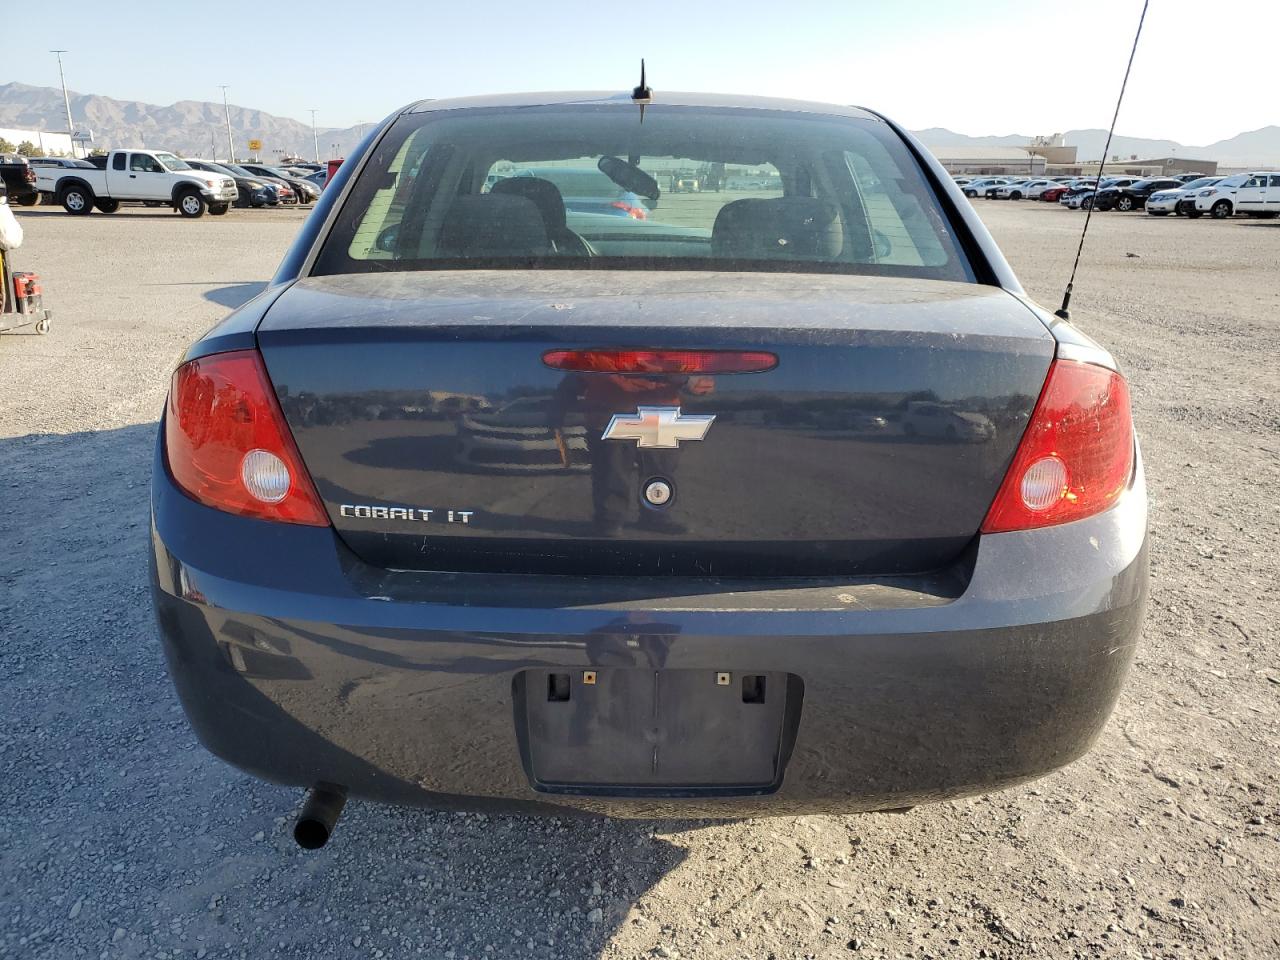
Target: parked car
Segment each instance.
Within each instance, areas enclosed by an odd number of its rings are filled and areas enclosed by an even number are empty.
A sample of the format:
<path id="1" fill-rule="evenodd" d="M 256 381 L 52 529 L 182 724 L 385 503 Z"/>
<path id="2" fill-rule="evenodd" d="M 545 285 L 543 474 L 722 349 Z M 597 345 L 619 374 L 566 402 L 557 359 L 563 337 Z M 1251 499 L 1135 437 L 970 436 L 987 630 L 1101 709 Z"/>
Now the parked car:
<path id="1" fill-rule="evenodd" d="M 277 168 L 261 164 L 245 162 L 238 165 L 254 175 L 267 178 L 274 178 L 281 181 L 290 188 L 299 204 L 307 205 L 320 197 L 320 189 L 308 181 L 298 177 L 290 176 Z"/>
<path id="2" fill-rule="evenodd" d="M 1214 218 L 1221 219 L 1240 214 L 1271 217 L 1280 212 L 1280 172 L 1259 171 L 1226 177 L 1213 185 L 1197 191 L 1195 195 L 1195 212 L 1199 214 L 1208 213 Z"/>
<path id="3" fill-rule="evenodd" d="M 1000 190 L 1012 188 L 1019 188 L 1025 185 L 1028 181 L 1025 179 L 1017 179 L 1013 180 L 1008 180 L 1003 183 L 989 186 L 982 192 L 986 199 L 995 199 Z"/>
<path id="4" fill-rule="evenodd" d="M 1171 213 L 1178 215 L 1185 215 L 1187 206 L 1194 207 L 1194 194 L 1199 189 L 1211 186 L 1219 181 L 1221 177 L 1201 177 L 1185 183 L 1179 188 L 1169 188 L 1152 193 L 1148 198 L 1145 207 L 1148 215 L 1165 216 Z"/>
<path id="5" fill-rule="evenodd" d="M 1026 199 L 1040 199 L 1046 190 L 1063 186 L 1060 182 L 1052 180 L 1043 179 L 1030 182 L 1025 193 Z"/>
<path id="6" fill-rule="evenodd" d="M 1040 194 L 1039 199 L 1046 202 L 1058 202 L 1070 191 L 1094 190 L 1096 181 L 1092 179 L 1080 178 L 1071 178 L 1057 183 L 1053 186 L 1045 188 Z"/>
<path id="7" fill-rule="evenodd" d="M 1114 190 L 1131 185 L 1136 182 L 1137 178 L 1113 177 L 1104 179 L 1095 186 L 1086 186 L 1078 192 L 1070 191 L 1062 197 L 1061 202 L 1070 209 L 1091 209 L 1095 200 L 1096 194 L 1101 191 Z"/>
<path id="8" fill-rule="evenodd" d="M 33 167 L 91 168 L 96 166 L 83 159 L 64 157 L 34 157 L 28 159 L 28 163 Z"/>
<path id="9" fill-rule="evenodd" d="M 994 435 L 994 423 L 982 413 L 956 408 L 950 405 L 931 401 L 915 401 L 908 403 L 902 422 L 903 433 L 908 436 L 921 436 L 954 441 L 979 442 L 989 439 Z"/>
<path id="10" fill-rule="evenodd" d="M 1024 198 L 1033 198 L 1038 197 L 1040 191 L 1053 183 L 1046 179 L 1028 179 L 999 186 L 994 188 L 993 197 L 999 199 L 1020 200 Z"/>
<path id="11" fill-rule="evenodd" d="M 68 213 L 82 215 L 91 213 L 95 208 L 105 213 L 114 213 L 122 201 L 149 201 L 169 205 L 183 216 L 191 218 L 202 216 L 206 211 L 214 215 L 224 215 L 239 195 L 234 178 L 226 175 L 195 170 L 169 152 L 137 149 L 111 151 L 106 169 L 62 168 L 40 168 L 37 172 L 37 183 L 40 190 L 52 193 Z"/>
<path id="12" fill-rule="evenodd" d="M 274 186 L 252 176 L 246 171 L 238 171 L 229 166 L 200 159 L 184 158 L 186 163 L 194 169 L 215 173 L 221 173 L 234 178 L 239 194 L 235 206 L 258 208 L 269 205 L 277 205 L 280 199 Z"/>
<path id="13" fill-rule="evenodd" d="M 41 194 L 37 184 L 37 174 L 26 158 L 16 154 L 2 154 L 0 158 L 0 178 L 6 187 L 9 203 L 22 206 L 34 206 L 41 202 Z"/>
<path id="14" fill-rule="evenodd" d="M 988 189 L 1008 183 L 1009 179 L 988 177 L 989 178 L 981 178 L 971 181 L 962 188 L 965 195 L 971 199 L 985 196 Z"/>
<path id="15" fill-rule="evenodd" d="M 1110 355 L 1073 326 L 1032 305 L 982 223 L 945 203 L 946 171 L 896 123 L 853 107 L 662 92 L 640 122 L 630 98 L 598 93 L 420 101 L 383 122 L 303 227 L 269 288 L 191 346 L 172 378 L 151 477 L 150 576 L 158 629 L 178 696 L 200 740 L 223 759 L 257 776 L 311 791 L 294 835 L 307 848 L 326 842 L 348 797 L 452 807 L 689 818 L 897 808 L 1020 784 L 1077 759 L 1099 736 L 1135 655 L 1148 588 L 1145 486 L 1125 380 Z M 779 167 L 783 195 L 680 203 L 680 232 L 659 205 L 647 220 L 569 211 L 551 179 L 510 177 L 482 191 L 497 161 L 546 171 L 589 157 L 619 191 L 658 198 L 660 158 Z M 553 462 L 551 471 L 474 473 L 451 428 L 467 410 L 507 411 L 484 420 L 485 449 Z M 934 401 L 947 409 L 940 436 L 867 436 L 866 418 Z M 588 222 L 596 232 L 588 246 L 568 236 Z"/>
<path id="16" fill-rule="evenodd" d="M 1182 182 L 1171 178 L 1150 178 L 1140 180 L 1124 186 L 1117 185 L 1098 190 L 1094 200 L 1095 208 L 1101 212 L 1113 209 L 1123 212 L 1142 209 L 1151 193 L 1166 189 L 1179 189 Z"/>

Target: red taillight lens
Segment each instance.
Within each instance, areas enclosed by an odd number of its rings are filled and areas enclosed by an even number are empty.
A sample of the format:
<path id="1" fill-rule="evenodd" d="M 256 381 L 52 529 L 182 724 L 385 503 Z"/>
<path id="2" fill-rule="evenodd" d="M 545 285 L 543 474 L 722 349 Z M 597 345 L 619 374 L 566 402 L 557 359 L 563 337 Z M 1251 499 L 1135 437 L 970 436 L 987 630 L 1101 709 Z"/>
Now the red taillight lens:
<path id="1" fill-rule="evenodd" d="M 329 520 L 293 441 L 257 351 L 248 350 L 210 356 L 185 363 L 175 371 L 168 400 L 165 427 L 165 455 L 173 480 L 192 498 L 214 508 L 254 518 L 318 526 L 328 525 Z"/>
<path id="2" fill-rule="evenodd" d="M 555 369 L 584 372 L 628 373 L 718 374 L 760 372 L 773 369 L 778 363 L 778 357 L 770 352 L 751 351 L 596 349 L 580 350 L 553 350 L 543 353 L 543 363 Z"/>
<path id="3" fill-rule="evenodd" d="M 1078 520 L 1106 509 L 1118 498 L 1129 483 L 1134 463 L 1134 441 L 1127 383 L 1118 373 L 1096 365 L 1067 360 L 1055 360 L 1010 468 L 981 528 L 984 534 L 1029 529 Z"/>

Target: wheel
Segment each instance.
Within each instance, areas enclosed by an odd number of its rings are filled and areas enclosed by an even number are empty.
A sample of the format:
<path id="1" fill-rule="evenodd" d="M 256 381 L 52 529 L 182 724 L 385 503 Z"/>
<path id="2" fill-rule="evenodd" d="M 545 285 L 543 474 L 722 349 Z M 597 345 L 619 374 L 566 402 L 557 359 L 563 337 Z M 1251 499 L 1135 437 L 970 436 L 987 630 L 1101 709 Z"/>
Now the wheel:
<path id="1" fill-rule="evenodd" d="M 228 211 L 230 207 L 230 203 L 225 203 L 209 204 L 208 211 L 210 215 L 217 216 L 225 215 Z"/>
<path id="2" fill-rule="evenodd" d="M 1121 196 L 1116 200 L 1115 207 L 1118 210 L 1124 212 L 1130 212 L 1134 207 L 1134 202 L 1133 198 L 1126 196 Z"/>
<path id="3" fill-rule="evenodd" d="M 44 335 L 50 331 L 51 325 L 51 315 L 47 313 L 35 324 L 35 330 L 37 334 Z"/>
<path id="4" fill-rule="evenodd" d="M 1009 199 L 1014 200 L 1021 200 L 1023 195 L 1020 191 L 1014 191 L 1010 194 Z"/>
<path id="5" fill-rule="evenodd" d="M 967 198 L 973 199 L 977 197 L 976 191 L 972 190 L 965 190 L 964 193 Z"/>
<path id="6" fill-rule="evenodd" d="M 119 200 L 108 198 L 100 198 L 94 201 L 94 206 L 100 211 L 104 213 L 109 214 L 116 212 L 119 208 L 120 204 Z"/>
<path id="7" fill-rule="evenodd" d="M 72 215 L 87 215 L 93 211 L 94 198 L 91 191 L 87 188 L 79 185 L 70 185 L 63 190 L 61 196 L 61 202 L 65 210 Z"/>
<path id="8" fill-rule="evenodd" d="M 42 199 L 42 194 L 37 192 L 16 201 L 19 206 L 35 206 L 40 204 Z"/>
<path id="9" fill-rule="evenodd" d="M 1080 203 L 1080 209 L 1085 210 L 1090 210 L 1093 206 L 1093 202 L 1092 198 L 1087 198 Z"/>
<path id="10" fill-rule="evenodd" d="M 190 190 L 183 193 L 177 198 L 176 209 L 182 216 L 190 218 L 202 217 L 208 208 L 207 201 L 196 191 Z"/>
<path id="11" fill-rule="evenodd" d="M 1232 216 L 1233 211 L 1231 201 L 1223 199 L 1214 203 L 1210 211 L 1212 217 L 1216 219 L 1224 219 Z"/>
<path id="12" fill-rule="evenodd" d="M 1186 216 L 1190 219 L 1195 219 L 1200 217 L 1203 215 L 1201 211 L 1194 209 L 1188 209 L 1186 212 Z"/>

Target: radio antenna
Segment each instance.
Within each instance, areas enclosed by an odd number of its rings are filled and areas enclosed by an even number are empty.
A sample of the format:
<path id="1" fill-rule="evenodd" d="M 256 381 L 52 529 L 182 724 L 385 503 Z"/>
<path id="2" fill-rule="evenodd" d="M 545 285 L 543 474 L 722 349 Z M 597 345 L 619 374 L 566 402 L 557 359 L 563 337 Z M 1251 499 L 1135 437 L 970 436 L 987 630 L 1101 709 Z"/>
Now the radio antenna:
<path id="1" fill-rule="evenodd" d="M 1129 57 L 1103 153 L 1099 165 L 1095 194 L 1100 187 L 1116 124 L 1127 85 L 1148 8 L 1149 0 L 1144 0 L 1142 10 Z M 1054 314 L 1064 320 L 1070 320 L 1069 308 L 1074 282 L 1081 257 L 1095 202 L 1091 201 L 1087 211 L 1070 277 L 1065 290 L 1061 306 Z"/>
<path id="2" fill-rule="evenodd" d="M 638 104 L 640 108 L 640 122 L 643 123 L 644 111 L 646 106 L 653 101 L 653 92 L 646 82 L 645 62 L 642 57 L 641 64 L 640 84 L 634 88 L 631 95 L 632 101 Z"/>

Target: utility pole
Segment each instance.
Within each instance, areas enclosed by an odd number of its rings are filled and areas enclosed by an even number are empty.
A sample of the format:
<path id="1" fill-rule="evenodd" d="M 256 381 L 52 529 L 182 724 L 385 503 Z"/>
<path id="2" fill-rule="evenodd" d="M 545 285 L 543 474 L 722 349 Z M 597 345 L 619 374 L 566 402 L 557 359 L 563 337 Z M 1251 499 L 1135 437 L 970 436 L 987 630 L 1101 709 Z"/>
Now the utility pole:
<path id="1" fill-rule="evenodd" d="M 223 93 L 225 118 L 229 152 L 229 162 L 235 163 L 234 139 L 233 140 L 227 95 L 228 85 L 219 85 Z"/>
<path id="2" fill-rule="evenodd" d="M 320 162 L 320 155 L 318 143 L 318 135 L 316 125 L 316 109 L 310 109 L 312 121 L 313 135 L 313 140 L 315 159 L 316 164 Z"/>
<path id="3" fill-rule="evenodd" d="M 61 57 L 68 50 L 50 50 L 57 58 L 66 114 L 68 133 L 68 137 L 73 137 L 75 132 L 74 130 L 69 99 Z M 72 155 L 74 158 L 76 154 L 74 138 L 71 142 L 71 149 Z"/>
<path id="4" fill-rule="evenodd" d="M 216 135 L 215 130 L 211 128 L 210 132 L 211 142 L 211 159 L 213 162 L 217 162 L 217 158 L 216 153 L 217 149 L 216 144 Z"/>

